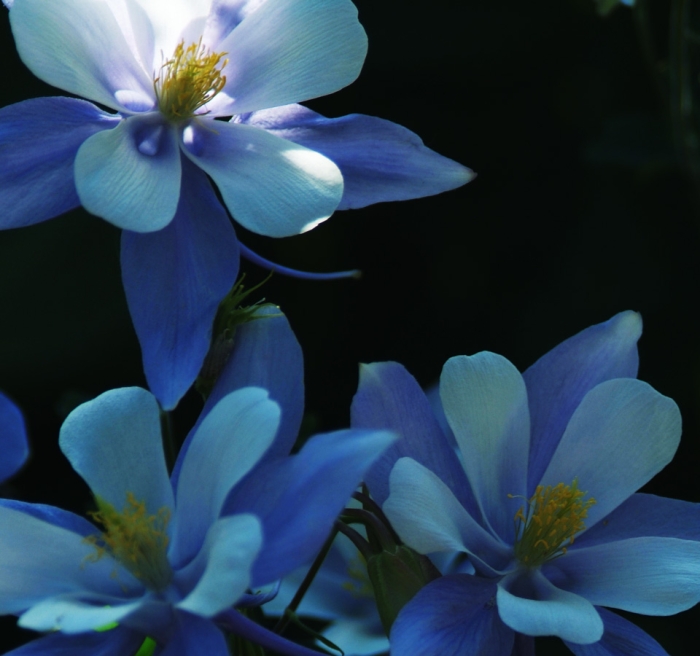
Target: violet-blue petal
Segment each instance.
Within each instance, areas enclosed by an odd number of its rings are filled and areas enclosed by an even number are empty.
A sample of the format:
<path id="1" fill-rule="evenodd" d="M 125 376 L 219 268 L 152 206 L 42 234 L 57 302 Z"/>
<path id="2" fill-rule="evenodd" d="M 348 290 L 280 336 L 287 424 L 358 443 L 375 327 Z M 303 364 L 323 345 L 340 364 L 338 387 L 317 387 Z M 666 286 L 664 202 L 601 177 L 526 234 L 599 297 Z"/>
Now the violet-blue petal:
<path id="1" fill-rule="evenodd" d="M 29 454 L 26 429 L 23 417 L 18 407 L 4 394 L 0 392 L 0 483 L 14 474 L 25 462 Z"/>
<path id="2" fill-rule="evenodd" d="M 49 634 L 27 643 L 9 652 L 4 656 L 124 656 L 124 654 L 135 654 L 144 641 L 143 635 L 121 626 L 108 631 L 98 632 L 94 631 L 75 635 L 68 635 L 58 632 Z"/>
<path id="3" fill-rule="evenodd" d="M 597 501 L 588 511 L 586 525 L 590 527 L 607 515 L 661 470 L 672 458 L 678 446 L 681 432 L 681 418 L 677 405 L 670 398 L 663 396 L 646 383 L 632 378 L 604 381 L 588 392 L 574 413 L 541 480 L 542 485 L 570 484 L 576 478 L 580 489 L 586 492 Z"/>
<path id="4" fill-rule="evenodd" d="M 445 413 L 462 455 L 462 463 L 485 520 L 497 535 L 512 543 L 514 530 L 513 518 L 523 500 L 515 497 L 526 496 L 526 465 L 529 449 L 530 423 L 526 388 L 521 374 L 506 358 L 490 352 L 482 352 L 471 356 L 458 356 L 450 358 L 444 365 L 440 380 L 440 396 Z"/>
<path id="5" fill-rule="evenodd" d="M 133 494 L 136 500 L 145 503 L 148 514 L 156 514 L 160 508 L 174 508 L 173 492 L 168 477 L 162 443 L 159 408 L 152 393 L 137 387 L 111 390 L 78 407 L 69 414 L 61 428 L 59 442 L 61 448 L 73 467 L 84 479 L 95 495 L 121 511 L 127 501 L 127 493 Z"/>
<path id="6" fill-rule="evenodd" d="M 582 596 L 557 587 L 550 582 L 538 569 L 525 571 L 517 570 L 499 581 L 496 598 L 501 619 L 514 630 L 532 636 L 540 636 L 555 635 L 579 644 L 597 642 L 603 634 L 603 623 L 598 613 L 590 601 Z"/>
<path id="7" fill-rule="evenodd" d="M 565 642 L 568 648 L 577 656 L 668 656 L 667 652 L 662 648 L 660 644 L 640 628 L 622 617 L 603 608 L 597 608 L 604 623 L 604 634 L 600 641 L 586 645 Z"/>
<path id="8" fill-rule="evenodd" d="M 432 471 L 446 484 L 465 507 L 472 510 L 476 508 L 463 470 L 455 453 L 445 437 L 420 386 L 410 373 L 400 364 L 392 362 L 361 364 L 359 386 L 351 405 L 351 424 L 353 428 L 394 430 L 402 437 L 385 451 L 365 476 L 365 481 L 368 485 L 374 499 L 382 505 L 389 495 L 389 475 L 396 461 L 403 456 L 412 458 Z"/>
<path id="9" fill-rule="evenodd" d="M 115 98 L 115 93 L 120 90 L 140 91 L 146 98 L 154 98 L 151 75 L 136 59 L 107 3 L 88 0 L 62 0 L 58 2 L 47 2 L 43 0 L 24 0 L 13 5 L 9 16 L 18 52 L 24 63 L 36 76 L 51 85 L 118 110 L 125 109 Z"/>
<path id="10" fill-rule="evenodd" d="M 0 219 L 1 229 L 26 226 L 52 218 L 76 207 L 80 204 L 75 188 L 73 166 L 77 150 L 87 138 L 100 131 L 113 128 L 120 122 L 120 118 L 102 111 L 89 102 L 72 98 L 53 97 L 31 99 L 0 109 L 0 204 L 3 209 Z"/>
<path id="11" fill-rule="evenodd" d="M 112 130 L 97 133 L 88 138 L 79 148 L 75 160 L 75 186 L 84 209 L 123 229 L 141 232 L 159 231 L 172 221 L 178 206 L 181 183 L 181 163 L 176 131 L 157 114 L 149 113 L 130 117 Z"/>
<path id="12" fill-rule="evenodd" d="M 123 282 L 131 316 L 141 345 L 145 373 L 151 389 L 166 409 L 172 409 L 189 388 L 199 372 L 210 345 L 212 325 L 219 303 L 234 283 L 239 267 L 238 243 L 231 223 L 224 209 L 217 200 L 206 176 L 187 160 L 183 159 L 183 181 L 178 209 L 172 222 L 164 229 L 154 233 L 142 234 L 123 231 L 121 259 Z"/>
<path id="13" fill-rule="evenodd" d="M 260 7 L 266 0 L 213 0 L 206 21 L 203 36 L 203 42 L 208 44 L 217 51 L 217 45 L 222 39 L 227 37 L 241 22 L 246 16 Z"/>
<path id="14" fill-rule="evenodd" d="M 465 575 L 449 575 L 436 580 L 421 589 L 407 605 L 402 609 L 392 627 L 390 638 L 392 656 L 463 656 L 467 654 L 478 654 L 482 656 L 510 656 L 514 640 L 514 632 L 501 621 L 495 604 L 496 586 L 491 580 Z"/>
<path id="15" fill-rule="evenodd" d="M 543 571 L 555 581 L 561 580 L 566 589 L 589 600 L 594 604 L 649 615 L 669 615 L 688 609 L 700 601 L 700 542 L 666 537 L 640 537 L 571 550 Z"/>
<path id="16" fill-rule="evenodd" d="M 231 115 L 308 100 L 335 92 L 353 82 L 359 74 L 367 51 L 367 37 L 357 18 L 357 7 L 349 0 L 268 0 L 249 15 L 217 46 L 227 53 L 229 62 L 223 71 L 226 77 L 225 93 L 233 99 Z"/>
<path id="17" fill-rule="evenodd" d="M 164 649 L 160 652 L 158 656 L 191 656 L 198 654 L 209 656 L 230 656 L 223 633 L 209 620 L 184 611 L 178 611 L 175 629 Z"/>
<path id="18" fill-rule="evenodd" d="M 252 587 L 256 587 L 275 581 L 302 565 L 311 561 L 321 547 L 338 515 L 361 480 L 365 472 L 382 452 L 396 439 L 395 435 L 386 431 L 346 430 L 312 437 L 297 455 L 270 462 L 259 468 L 236 487 L 224 506 L 224 515 L 246 512 L 256 514 L 263 523 L 264 544 L 253 569 Z"/>
<path id="19" fill-rule="evenodd" d="M 527 385 L 532 429 L 529 468 L 529 483 L 530 491 L 537 485 L 574 411 L 588 391 L 601 382 L 614 378 L 636 377 L 638 366 L 637 342 L 642 332 L 642 322 L 639 313 L 627 311 L 616 315 L 606 322 L 589 327 L 561 343 L 542 357 L 523 373 Z"/>
<path id="20" fill-rule="evenodd" d="M 69 511 L 56 507 L 44 504 L 30 503 L 12 499 L 0 499 L 0 507 L 8 508 L 14 510 L 27 514 L 53 525 L 64 528 L 83 537 L 98 533 L 97 527 L 84 518 Z"/>
<path id="21" fill-rule="evenodd" d="M 407 200 L 441 193 L 464 185 L 475 177 L 471 170 L 429 149 L 415 133 L 393 122 L 376 117 L 356 114 L 330 119 L 300 105 L 293 104 L 259 111 L 243 117 L 242 122 L 265 129 L 279 136 L 321 153 L 337 164 L 343 176 L 344 184 L 343 197 L 337 209 L 355 209 L 379 202 Z"/>
<path id="22" fill-rule="evenodd" d="M 318 153 L 253 127 L 236 123 L 218 122 L 213 126 L 203 121 L 192 123 L 183 133 L 183 152 L 213 179 L 234 219 L 246 228 L 263 235 L 277 237 L 296 235 L 311 229 L 329 217 L 337 207 L 343 192 L 342 174 L 332 161 Z"/>

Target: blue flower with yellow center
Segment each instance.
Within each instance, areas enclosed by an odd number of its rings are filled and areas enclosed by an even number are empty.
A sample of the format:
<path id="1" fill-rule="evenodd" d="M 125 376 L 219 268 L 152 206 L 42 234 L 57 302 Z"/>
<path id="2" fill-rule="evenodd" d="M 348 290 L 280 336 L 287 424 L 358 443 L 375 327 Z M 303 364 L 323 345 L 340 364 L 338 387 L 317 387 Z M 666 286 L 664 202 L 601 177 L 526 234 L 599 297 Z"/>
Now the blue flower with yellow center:
<path id="1" fill-rule="evenodd" d="M 666 653 L 650 636 L 607 608 L 653 615 L 670 615 L 700 602 L 700 505 L 636 492 L 671 460 L 680 442 L 681 418 L 675 403 L 636 378 L 638 363 L 636 344 L 642 329 L 638 314 L 626 311 L 563 342 L 521 374 L 506 358 L 487 352 L 447 360 L 440 381 L 440 398 L 447 424 L 445 431 L 415 380 L 397 363 L 380 363 L 364 366 L 353 406 L 353 427 L 393 428 L 403 436 L 366 475 L 367 484 L 402 540 L 422 554 L 458 551 L 467 555 L 477 574 L 450 574 L 425 585 L 401 611 L 391 630 L 391 656 L 456 656 L 466 654 L 493 656 L 533 653 L 534 636 L 559 636 L 577 656 L 598 656 L 642 652 L 661 656 Z"/>

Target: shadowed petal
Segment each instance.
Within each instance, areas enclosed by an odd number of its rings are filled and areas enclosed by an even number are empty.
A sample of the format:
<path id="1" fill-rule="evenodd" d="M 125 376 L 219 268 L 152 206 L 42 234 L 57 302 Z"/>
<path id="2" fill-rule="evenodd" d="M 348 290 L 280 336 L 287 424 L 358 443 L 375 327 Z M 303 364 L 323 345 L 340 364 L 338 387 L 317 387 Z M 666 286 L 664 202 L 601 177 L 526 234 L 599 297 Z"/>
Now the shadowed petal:
<path id="1" fill-rule="evenodd" d="M 124 656 L 124 654 L 135 654 L 143 642 L 144 636 L 121 626 L 111 630 L 102 632 L 90 632 L 77 635 L 68 635 L 60 633 L 53 633 L 37 639 L 7 653 L 6 656 Z"/>
<path id="2" fill-rule="evenodd" d="M 338 210 L 361 208 L 374 203 L 405 200 L 433 195 L 456 188 L 470 181 L 474 176 L 471 170 L 427 148 L 415 133 L 390 121 L 375 117 L 355 114 L 332 119 L 327 118 L 300 105 L 289 105 L 251 113 L 243 119 L 244 123 L 265 129 L 281 137 L 321 153 L 333 161 L 343 174 L 344 190 Z"/>
<path id="3" fill-rule="evenodd" d="M 195 122 L 185 131 L 184 152 L 214 180 L 235 220 L 254 232 L 268 236 L 279 237 L 294 235 L 307 231 L 329 217 L 337 207 L 343 192 L 342 176 L 337 166 L 323 155 L 253 127 L 218 121 L 214 127 Z"/>
<path id="4" fill-rule="evenodd" d="M 503 623 L 499 617 L 495 603 L 496 585 L 489 580 L 465 575 L 451 575 L 435 580 L 420 590 L 399 614 L 391 630 L 391 656 L 464 656 L 468 654 L 477 654 L 485 656 L 511 656 L 514 637 L 513 631 Z"/>
<path id="5" fill-rule="evenodd" d="M 0 215 L 0 229 L 26 226 L 52 218 L 78 206 L 80 202 L 75 189 L 73 164 L 77 150 L 86 139 L 100 131 L 113 128 L 121 121 L 119 117 L 105 113 L 86 101 L 70 98 L 55 97 L 31 99 L 0 109 L 0 205 L 4 209 Z"/>
<path id="6" fill-rule="evenodd" d="M 196 653 L 208 656 L 229 656 L 229 652 L 224 635 L 210 620 L 182 611 L 177 614 L 177 621 L 176 628 L 168 643 L 159 656 L 191 656 Z"/>
<path id="7" fill-rule="evenodd" d="M 87 139 L 78 150 L 75 162 L 75 182 L 78 195 L 85 209 L 121 228 L 138 232 L 150 232 L 162 229 L 172 221 L 178 205 L 181 173 L 180 155 L 175 131 L 157 115 L 149 114 L 143 117 L 133 116 L 112 130 L 100 132 Z"/>
<path id="8" fill-rule="evenodd" d="M 145 372 L 150 388 L 166 409 L 172 409 L 189 388 L 199 372 L 210 345 L 212 324 L 220 302 L 234 283 L 238 272 L 239 259 L 237 239 L 229 218 L 217 199 L 206 176 L 184 158 L 182 188 L 177 211 L 172 222 L 162 230 L 150 233 L 123 232 L 121 258 L 123 283 L 131 316 L 141 345 Z"/>
<path id="9" fill-rule="evenodd" d="M 0 392 L 0 483 L 14 474 L 25 462 L 29 452 L 27 441 L 26 429 L 22 415 L 18 407 L 5 395 Z"/>
<path id="10" fill-rule="evenodd" d="M 640 315 L 635 312 L 627 311 L 618 314 L 606 322 L 589 327 L 561 343 L 538 360 L 523 375 L 528 391 L 531 421 L 531 438 L 528 495 L 532 493 L 543 474 L 572 415 L 587 392 L 600 383 L 613 378 L 636 378 L 638 366 L 637 341 L 641 335 L 642 323 Z"/>

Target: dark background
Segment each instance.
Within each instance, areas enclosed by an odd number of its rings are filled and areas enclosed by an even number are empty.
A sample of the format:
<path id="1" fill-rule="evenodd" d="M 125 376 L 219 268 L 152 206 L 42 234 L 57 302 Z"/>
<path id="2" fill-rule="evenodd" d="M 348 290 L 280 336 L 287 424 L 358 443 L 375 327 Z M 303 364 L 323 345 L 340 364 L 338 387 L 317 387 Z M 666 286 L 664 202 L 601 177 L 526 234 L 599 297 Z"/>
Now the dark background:
<path id="1" fill-rule="evenodd" d="M 274 261 L 308 270 L 363 269 L 361 281 L 311 282 L 274 276 L 261 292 L 286 312 L 305 352 L 308 424 L 321 431 L 346 426 L 359 362 L 398 360 L 426 386 L 436 380 L 447 357 L 485 350 L 500 352 L 522 369 L 565 338 L 626 308 L 641 311 L 645 327 L 640 346 L 640 377 L 680 404 L 685 432 L 677 458 L 645 490 L 700 502 L 700 445 L 697 413 L 700 365 L 698 299 L 699 191 L 673 144 L 674 121 L 667 99 L 669 2 L 653 1 L 652 37 L 658 52 L 652 66 L 645 57 L 631 11 L 623 6 L 604 19 L 596 14 L 593 0 L 429 0 L 355 0 L 371 44 L 361 78 L 337 94 L 307 104 L 330 117 L 359 112 L 391 119 L 419 133 L 428 146 L 473 168 L 479 176 L 466 187 L 437 197 L 339 213 L 308 235 L 282 240 L 265 239 L 236 229 L 245 243 Z M 0 233 L 0 386 L 18 402 L 27 417 L 34 454 L 27 466 L 2 493 L 81 510 L 88 492 L 57 449 L 58 429 L 67 412 L 80 402 L 116 386 L 144 385 L 139 348 L 128 316 L 119 273 L 119 230 L 79 210 L 40 225 Z M 0 7 L 0 106 L 37 96 L 61 93 L 36 80 L 17 59 L 5 9 Z M 670 618 L 633 618 L 675 656 L 695 653 L 699 609 Z M 174 415 L 176 430 L 184 435 L 202 404 L 192 392 Z M 0 643 L 17 644 L 24 638 L 7 618 L 0 625 Z M 538 647 L 538 654 L 569 653 L 558 640 L 546 639 Z M 249 282 L 262 281 L 266 272 L 244 262 Z"/>

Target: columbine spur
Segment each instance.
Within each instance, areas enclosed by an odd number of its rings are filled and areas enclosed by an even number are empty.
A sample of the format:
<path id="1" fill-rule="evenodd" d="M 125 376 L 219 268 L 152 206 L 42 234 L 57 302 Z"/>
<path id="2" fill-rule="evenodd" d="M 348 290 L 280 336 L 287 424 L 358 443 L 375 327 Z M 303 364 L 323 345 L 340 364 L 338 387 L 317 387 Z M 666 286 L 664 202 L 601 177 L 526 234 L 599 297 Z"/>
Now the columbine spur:
<path id="1" fill-rule="evenodd" d="M 26 430 L 23 417 L 16 405 L 4 394 L 0 392 L 0 484 L 15 473 L 26 461 L 28 454 L 28 448 Z"/>
<path id="2" fill-rule="evenodd" d="M 302 656 L 315 653 L 273 635 L 234 608 L 261 604 L 269 597 L 248 591 L 275 581 L 313 558 L 364 472 L 395 436 L 385 431 L 340 431 L 311 438 L 296 456 L 288 456 L 300 422 L 303 393 L 300 350 L 285 319 L 280 315 L 242 327 L 238 347 L 181 451 L 170 479 L 167 474 L 161 441 L 159 406 L 151 393 L 136 387 L 109 391 L 72 411 L 61 429 L 60 446 L 74 468 L 90 486 L 96 500 L 93 522 L 54 507 L 0 499 L 0 613 L 18 615 L 20 626 L 50 633 L 16 652 L 117 656 L 134 653 L 148 643 L 161 656 L 228 655 L 222 627 L 278 652 Z M 248 385 L 262 383 L 271 378 L 270 391 Z"/>
<path id="3" fill-rule="evenodd" d="M 353 407 L 353 426 L 396 429 L 402 436 L 364 478 L 397 532 L 407 544 L 422 553 L 458 550 L 467 554 L 477 573 L 447 575 L 424 586 L 402 610 L 391 630 L 391 656 L 455 656 L 469 653 L 499 656 L 534 653 L 533 636 L 558 635 L 577 656 L 611 656 L 622 653 L 666 654 L 654 639 L 606 607 L 652 615 L 669 615 L 691 607 L 700 600 L 700 505 L 636 492 L 671 460 L 679 443 L 682 422 L 676 404 L 636 378 L 638 362 L 636 343 L 642 331 L 638 314 L 627 311 L 579 333 L 556 347 L 521 375 L 507 359 L 489 352 L 452 358 L 444 366 L 440 384 L 440 400 L 458 448 L 456 453 L 415 380 L 397 363 L 378 363 L 364 367 Z"/>
<path id="4" fill-rule="evenodd" d="M 225 209 L 216 198 L 211 178 L 233 218 L 251 231 L 275 237 L 298 234 L 315 226 L 337 209 L 359 208 L 375 202 L 416 198 L 458 187 L 472 179 L 470 170 L 426 148 L 415 134 L 389 121 L 357 114 L 330 120 L 295 103 L 334 92 L 357 78 L 366 55 L 367 39 L 351 0 L 61 0 L 2 0 L 10 9 L 10 22 L 20 57 L 32 72 L 47 83 L 94 102 L 65 97 L 33 99 L 0 109 L 0 228 L 19 227 L 50 219 L 79 205 L 123 229 L 121 263 L 127 301 L 142 348 L 145 372 L 151 388 L 165 408 L 172 408 L 195 379 L 209 346 L 210 330 L 218 304 L 237 278 L 240 247 Z"/>

